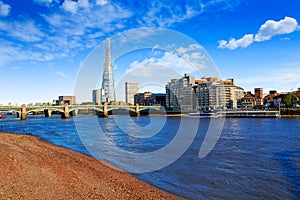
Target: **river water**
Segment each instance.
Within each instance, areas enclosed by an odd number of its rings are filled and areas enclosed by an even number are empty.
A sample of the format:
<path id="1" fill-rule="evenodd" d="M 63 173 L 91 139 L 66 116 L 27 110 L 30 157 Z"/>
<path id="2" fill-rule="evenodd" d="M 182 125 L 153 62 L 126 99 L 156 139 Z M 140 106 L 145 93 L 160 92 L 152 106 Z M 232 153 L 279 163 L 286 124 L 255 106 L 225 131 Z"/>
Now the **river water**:
<path id="1" fill-rule="evenodd" d="M 195 138 L 189 137 L 192 133 L 189 128 L 190 124 L 184 124 L 183 131 L 186 136 L 181 138 L 176 144 L 179 150 L 181 144 L 185 144 L 185 138 L 193 139 L 187 150 L 177 159 L 169 165 L 149 172 L 141 173 L 133 173 L 134 176 L 157 187 L 188 199 L 300 199 L 300 119 L 236 119 L 226 119 L 220 136 L 211 152 L 205 158 L 199 158 L 199 152 L 209 126 L 210 120 L 189 119 L 189 123 L 199 125 Z M 141 153 L 146 154 L 158 150 L 170 144 L 172 140 L 176 135 L 183 119 L 179 117 L 143 117 L 137 118 L 119 117 L 117 121 L 111 116 L 107 119 L 90 116 L 78 116 L 75 123 L 73 119 L 63 120 L 58 116 L 53 115 L 50 119 L 42 116 L 29 116 L 26 121 L 10 118 L 0 120 L 0 131 L 7 132 L 22 133 L 34 135 L 56 145 L 61 146 L 89 155 L 93 155 L 112 163 L 118 167 L 128 169 L 125 164 L 139 167 L 140 163 L 131 160 L 127 157 L 123 157 L 111 149 L 113 144 L 126 152 Z M 160 123 L 150 124 L 154 121 L 163 122 L 161 127 L 157 128 L 155 134 L 144 137 L 140 133 L 130 134 L 136 132 L 135 125 L 146 128 L 141 133 L 148 134 L 147 127 L 154 130 Z M 144 156 L 143 161 L 145 165 L 150 164 L 156 166 L 160 159 Z M 90 122 L 96 120 L 103 132 L 92 131 Z M 76 123 L 87 123 L 86 129 L 81 128 L 78 135 Z M 169 154 L 164 155 L 161 159 L 167 159 L 173 155 Z M 101 134 L 107 135 L 102 141 Z"/>

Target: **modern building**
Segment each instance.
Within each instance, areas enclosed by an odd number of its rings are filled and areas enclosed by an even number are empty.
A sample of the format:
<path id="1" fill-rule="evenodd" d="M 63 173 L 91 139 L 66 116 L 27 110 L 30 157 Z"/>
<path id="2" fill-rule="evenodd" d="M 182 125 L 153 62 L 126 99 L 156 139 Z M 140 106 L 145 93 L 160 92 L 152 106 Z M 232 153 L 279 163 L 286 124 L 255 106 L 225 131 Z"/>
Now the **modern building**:
<path id="1" fill-rule="evenodd" d="M 92 91 L 92 95 L 93 103 L 97 105 L 100 105 L 107 100 L 105 98 L 105 93 L 103 89 L 101 88 L 99 89 L 95 89 Z"/>
<path id="2" fill-rule="evenodd" d="M 144 106 L 150 106 L 151 104 L 151 98 L 152 92 L 147 91 L 147 92 L 142 93 L 138 93 L 134 95 L 134 105 L 138 104 Z"/>
<path id="3" fill-rule="evenodd" d="M 115 90 L 114 85 L 114 77 L 113 73 L 112 60 L 110 48 L 110 39 L 107 39 L 106 44 L 106 51 L 104 65 L 104 69 L 102 83 L 102 89 L 104 90 L 104 94 L 105 102 L 115 102 L 116 100 Z"/>
<path id="4" fill-rule="evenodd" d="M 196 81 L 194 88 L 195 93 L 197 97 L 197 110 L 202 111 L 216 110 L 233 109 L 239 108 L 241 100 L 244 95 L 244 89 L 238 86 L 236 86 L 233 79 L 222 80 L 214 77 L 210 77 L 208 78 L 203 78 Z"/>
<path id="5" fill-rule="evenodd" d="M 147 91 L 149 92 L 139 93 L 135 94 L 134 97 L 134 105 L 138 104 L 142 106 L 165 106 L 166 98 L 166 94 L 160 93 L 154 93 Z"/>
<path id="6" fill-rule="evenodd" d="M 74 96 L 59 96 L 58 99 L 58 105 L 63 105 L 67 103 L 68 105 L 72 105 L 76 104 L 76 97 Z"/>
<path id="7" fill-rule="evenodd" d="M 233 109 L 240 108 L 241 106 L 241 99 L 244 97 L 245 93 L 244 89 L 242 87 L 238 86 L 235 85 L 234 79 L 228 79 L 223 81 L 222 81 L 224 86 L 225 92 L 225 100 L 226 108 Z"/>
<path id="8" fill-rule="evenodd" d="M 133 105 L 134 103 L 134 95 L 138 93 L 139 93 L 139 84 L 136 82 L 125 82 L 125 92 L 126 104 L 129 105 Z"/>
<path id="9" fill-rule="evenodd" d="M 194 76 L 186 74 L 181 78 L 177 79 L 171 79 L 171 81 L 167 83 L 166 88 L 166 106 L 167 110 L 180 111 L 192 111 L 196 110 L 196 98 L 195 93 L 193 87 L 195 84 L 195 80 Z"/>
<path id="10" fill-rule="evenodd" d="M 165 101 L 166 103 L 166 94 L 162 93 L 153 93 L 150 97 L 150 101 L 153 106 L 164 106 L 166 105 Z"/>

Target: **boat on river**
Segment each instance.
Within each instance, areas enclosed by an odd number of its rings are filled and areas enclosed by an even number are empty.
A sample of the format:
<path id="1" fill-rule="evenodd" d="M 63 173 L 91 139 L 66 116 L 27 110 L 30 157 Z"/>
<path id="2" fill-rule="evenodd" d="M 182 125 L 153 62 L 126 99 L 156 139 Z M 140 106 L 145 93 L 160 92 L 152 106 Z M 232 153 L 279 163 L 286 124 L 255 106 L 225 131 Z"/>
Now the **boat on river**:
<path id="1" fill-rule="evenodd" d="M 221 111 L 220 113 L 225 116 L 223 117 L 230 118 L 280 118 L 280 111 L 276 111 L 260 110 L 239 110 L 237 111 Z"/>
<path id="2" fill-rule="evenodd" d="M 232 111 L 228 110 L 224 111 L 212 112 L 206 113 L 202 112 L 196 113 L 188 113 L 190 114 L 186 115 L 187 117 L 202 118 L 222 118 L 220 117 L 229 118 L 280 118 L 280 112 L 278 111 L 257 110 L 231 110 Z"/>
<path id="3" fill-rule="evenodd" d="M 213 113 L 202 113 L 198 112 L 200 113 L 190 113 L 187 115 L 185 116 L 195 118 L 206 119 L 215 118 L 219 118 L 224 117 L 224 115 L 220 113 L 214 112 L 216 113 L 211 112 Z"/>

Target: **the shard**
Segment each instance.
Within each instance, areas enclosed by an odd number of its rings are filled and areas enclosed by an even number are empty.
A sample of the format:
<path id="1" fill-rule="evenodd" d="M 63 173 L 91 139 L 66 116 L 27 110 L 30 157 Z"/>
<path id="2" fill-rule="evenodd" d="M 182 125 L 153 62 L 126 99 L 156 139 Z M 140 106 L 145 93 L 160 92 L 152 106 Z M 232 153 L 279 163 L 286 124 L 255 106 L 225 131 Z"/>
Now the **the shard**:
<path id="1" fill-rule="evenodd" d="M 115 90 L 114 85 L 114 78 L 113 73 L 112 60 L 110 48 L 110 39 L 107 39 L 106 44 L 106 52 L 105 56 L 104 67 L 102 83 L 102 89 L 103 89 L 105 94 L 104 95 L 106 102 L 115 102 L 116 100 Z"/>

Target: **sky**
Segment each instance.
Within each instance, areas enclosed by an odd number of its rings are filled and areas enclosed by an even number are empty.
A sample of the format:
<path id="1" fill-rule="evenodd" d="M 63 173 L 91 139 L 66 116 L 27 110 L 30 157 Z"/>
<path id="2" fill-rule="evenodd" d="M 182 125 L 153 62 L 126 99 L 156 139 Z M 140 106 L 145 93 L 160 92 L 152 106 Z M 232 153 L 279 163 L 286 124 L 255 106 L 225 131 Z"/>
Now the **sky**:
<path id="1" fill-rule="evenodd" d="M 0 91 L 0 104 L 17 103 L 47 102 L 57 99 L 59 95 L 73 95 L 78 87 L 87 91 L 79 101 L 92 101 L 91 89 L 101 87 L 101 71 L 103 67 L 105 48 L 105 39 L 110 38 L 118 100 L 124 100 L 124 81 L 141 81 L 141 91 L 150 89 L 154 92 L 163 92 L 165 84 L 172 78 L 180 78 L 185 73 L 195 74 L 196 77 L 215 75 L 206 72 L 204 68 L 215 68 L 221 79 L 234 78 L 237 84 L 247 91 L 253 91 L 255 87 L 262 87 L 266 95 L 270 89 L 275 89 L 280 92 L 297 90 L 300 85 L 300 11 L 300 2 L 296 0 L 192 0 L 140 1 L 126 0 L 120 1 L 97 0 L 0 0 L 0 78 L 1 82 Z M 200 69 L 201 73 L 195 73 L 195 68 Z M 86 75 L 84 69 L 89 71 Z"/>

